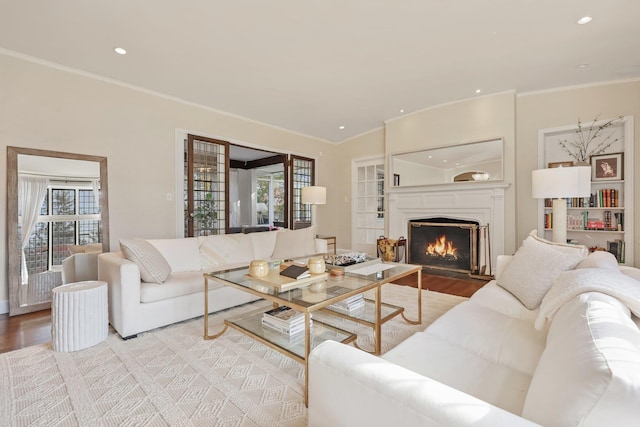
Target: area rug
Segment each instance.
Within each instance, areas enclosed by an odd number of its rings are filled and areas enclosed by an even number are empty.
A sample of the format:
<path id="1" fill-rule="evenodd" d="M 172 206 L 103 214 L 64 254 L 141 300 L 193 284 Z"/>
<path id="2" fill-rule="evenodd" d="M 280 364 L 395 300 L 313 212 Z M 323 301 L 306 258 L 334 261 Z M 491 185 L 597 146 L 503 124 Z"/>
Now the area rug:
<path id="1" fill-rule="evenodd" d="M 207 341 L 202 339 L 203 325 L 202 317 L 141 334 L 137 338 L 125 341 L 112 331 L 106 341 L 88 349 L 70 353 L 53 352 L 49 343 L 30 347 L 0 355 L 0 418 L 2 425 L 25 426 L 307 426 L 307 412 L 303 403 L 304 369 L 302 365 L 231 328 L 218 339 Z M 398 316 L 382 326 L 383 352 L 393 347 L 417 331 L 422 330 L 447 310 L 467 299 L 423 290 L 423 322 L 421 326 L 411 326 Z M 406 307 L 406 316 L 416 318 L 416 288 L 387 284 L 383 289 L 383 301 Z M 223 319 L 268 304 L 264 300 L 210 315 L 210 332 L 222 327 Z M 372 347 L 372 329 L 333 317 L 340 327 L 358 333 L 358 345 L 366 349 Z"/>

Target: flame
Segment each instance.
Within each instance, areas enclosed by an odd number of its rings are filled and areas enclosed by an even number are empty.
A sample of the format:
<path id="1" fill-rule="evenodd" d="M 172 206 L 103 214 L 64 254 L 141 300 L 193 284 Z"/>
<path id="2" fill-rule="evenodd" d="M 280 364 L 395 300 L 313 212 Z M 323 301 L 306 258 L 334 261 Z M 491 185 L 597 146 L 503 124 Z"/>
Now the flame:
<path id="1" fill-rule="evenodd" d="M 457 259 L 457 249 L 453 247 L 453 243 L 451 241 L 447 241 L 446 236 L 442 235 L 441 237 L 437 238 L 434 243 L 429 243 L 426 250 L 426 254 L 434 256 L 439 256 L 443 257 L 450 256 Z"/>

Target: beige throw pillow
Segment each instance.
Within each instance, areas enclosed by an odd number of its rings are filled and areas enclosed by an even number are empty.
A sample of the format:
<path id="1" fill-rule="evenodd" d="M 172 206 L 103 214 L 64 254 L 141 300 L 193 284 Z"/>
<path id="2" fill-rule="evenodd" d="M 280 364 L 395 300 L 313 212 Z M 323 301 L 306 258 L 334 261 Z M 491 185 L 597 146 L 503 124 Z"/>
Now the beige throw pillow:
<path id="1" fill-rule="evenodd" d="M 537 308 L 552 285 L 554 280 L 561 272 L 572 269 L 587 256 L 588 252 L 586 246 L 556 244 L 540 238 L 533 232 L 524 240 L 522 245 L 515 254 L 501 275 L 498 284 L 519 299 L 527 309 L 532 310 Z"/>
<path id="2" fill-rule="evenodd" d="M 276 245 L 272 257 L 274 259 L 287 259 L 306 256 L 315 254 L 315 226 L 298 230 L 287 230 L 278 232 L 276 240 Z"/>
<path id="3" fill-rule="evenodd" d="M 141 239 L 120 239 L 120 247 L 126 259 L 130 260 L 138 265 L 140 272 L 141 279 L 145 282 L 156 283 L 163 283 L 167 278 L 171 272 L 171 268 L 166 260 L 160 252 L 151 244 L 145 240 Z"/>

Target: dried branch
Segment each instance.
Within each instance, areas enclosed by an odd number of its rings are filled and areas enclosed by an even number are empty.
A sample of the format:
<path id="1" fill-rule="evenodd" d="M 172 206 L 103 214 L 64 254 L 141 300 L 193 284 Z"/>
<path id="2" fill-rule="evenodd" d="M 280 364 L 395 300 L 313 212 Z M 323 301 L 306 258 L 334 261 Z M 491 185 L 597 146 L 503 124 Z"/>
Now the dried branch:
<path id="1" fill-rule="evenodd" d="M 578 124 L 575 132 L 577 137 L 572 141 L 565 139 L 559 141 L 560 147 L 572 157 L 578 161 L 587 161 L 590 156 L 600 154 L 606 151 L 612 145 L 621 138 L 611 139 L 615 133 L 609 133 L 606 137 L 601 138 L 603 131 L 621 121 L 623 117 L 619 116 L 606 122 L 596 126 L 599 116 L 598 114 L 594 119 L 591 125 L 585 130 L 580 119 L 578 119 Z M 596 144 L 591 149 L 592 144 Z"/>

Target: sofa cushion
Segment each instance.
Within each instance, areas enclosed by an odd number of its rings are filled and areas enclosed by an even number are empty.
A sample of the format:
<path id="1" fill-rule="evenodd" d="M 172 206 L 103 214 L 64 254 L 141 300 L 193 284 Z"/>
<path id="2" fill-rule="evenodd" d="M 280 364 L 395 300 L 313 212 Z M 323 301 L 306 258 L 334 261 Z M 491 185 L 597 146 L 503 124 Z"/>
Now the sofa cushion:
<path id="1" fill-rule="evenodd" d="M 297 230 L 284 230 L 277 233 L 276 245 L 272 255 L 272 259 L 287 259 L 305 256 L 315 254 L 316 249 L 315 242 L 315 227 L 308 227 L 308 228 Z"/>
<path id="2" fill-rule="evenodd" d="M 537 308 L 552 285 L 555 278 L 561 272 L 572 269 L 587 256 L 588 252 L 586 247 L 579 245 L 566 245 L 553 243 L 537 237 L 534 230 L 524 241 L 502 273 L 497 283 L 510 292 L 524 304 L 530 310 Z"/>
<path id="3" fill-rule="evenodd" d="M 232 234 L 228 235 L 214 235 L 199 238 L 199 258 L 202 269 L 207 271 L 216 270 L 221 266 L 225 266 L 228 264 L 239 264 L 248 265 L 249 262 L 254 259 L 254 252 L 252 242 L 250 235 L 244 234 Z"/>
<path id="4" fill-rule="evenodd" d="M 174 298 L 185 295 L 202 292 L 204 288 L 204 281 L 203 274 L 197 271 L 172 272 L 163 284 L 154 283 L 141 283 L 140 298 L 142 303 L 147 303 Z M 218 288 L 225 286 L 213 281 L 209 281 L 209 291 Z"/>
<path id="5" fill-rule="evenodd" d="M 546 426 L 601 426 L 605 425 L 626 426 L 636 425 L 640 417 L 640 329 L 631 321 L 629 310 L 615 298 L 599 293 L 584 293 L 573 299 L 558 310 L 550 327 L 546 348 L 540 360 L 530 386 L 523 411 L 524 417 Z"/>
<path id="6" fill-rule="evenodd" d="M 535 330 L 530 322 L 514 318 L 472 301 L 467 301 L 458 305 L 443 315 L 423 332 L 417 333 L 384 355 L 384 359 L 441 382 L 513 413 L 521 414 L 528 388 L 539 358 L 544 349 L 546 333 Z"/>
<path id="7" fill-rule="evenodd" d="M 200 265 L 198 240 L 195 236 L 188 238 L 160 239 L 149 239 L 148 242 L 158 249 L 167 261 L 171 267 L 171 272 L 188 271 L 196 271 L 201 269 Z"/>
<path id="8" fill-rule="evenodd" d="M 269 259 L 272 257 L 276 244 L 277 237 L 279 233 L 278 231 L 272 231 L 268 232 L 264 232 L 250 233 L 249 236 L 252 242 L 254 253 L 254 259 Z"/>
<path id="9" fill-rule="evenodd" d="M 133 238 L 135 239 L 120 239 L 120 247 L 125 258 L 137 264 L 139 268 L 141 278 L 144 282 L 163 283 L 171 272 L 171 268 L 161 253 L 151 244 L 147 240 Z"/>
<path id="10" fill-rule="evenodd" d="M 538 310 L 529 310 L 512 294 L 503 288 L 497 285 L 496 281 L 494 280 L 485 285 L 474 293 L 470 299 L 474 304 L 478 304 L 508 316 L 526 321 L 533 324 L 537 318 Z"/>

